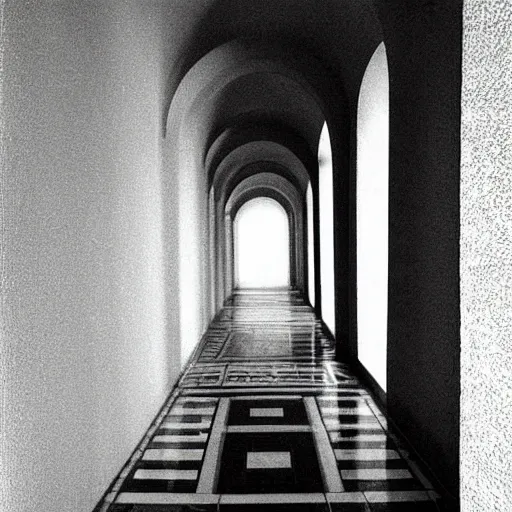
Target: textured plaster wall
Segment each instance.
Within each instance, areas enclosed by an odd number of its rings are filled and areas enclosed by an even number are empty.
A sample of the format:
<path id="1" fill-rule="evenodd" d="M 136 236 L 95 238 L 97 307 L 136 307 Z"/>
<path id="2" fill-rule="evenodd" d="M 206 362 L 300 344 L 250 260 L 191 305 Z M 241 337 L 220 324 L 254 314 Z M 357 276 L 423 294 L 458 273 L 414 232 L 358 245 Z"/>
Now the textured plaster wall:
<path id="1" fill-rule="evenodd" d="M 161 195 L 160 187 L 162 122 L 164 108 L 163 91 L 166 79 L 158 2 L 6 1 L 2 29 L 3 67 L 2 130 L 2 315 L 1 372 L 2 376 L 0 510 L 11 512 L 75 512 L 91 510 L 137 443 L 166 396 L 170 384 L 167 364 L 174 354 L 166 344 L 164 306 Z"/>
<path id="2" fill-rule="evenodd" d="M 512 5 L 506 2 L 493 3 L 471 0 L 464 3 L 463 72 L 462 103 L 461 235 L 461 508 L 466 512 L 512 511 L 512 218 L 512 81 L 510 73 L 512 66 Z"/>

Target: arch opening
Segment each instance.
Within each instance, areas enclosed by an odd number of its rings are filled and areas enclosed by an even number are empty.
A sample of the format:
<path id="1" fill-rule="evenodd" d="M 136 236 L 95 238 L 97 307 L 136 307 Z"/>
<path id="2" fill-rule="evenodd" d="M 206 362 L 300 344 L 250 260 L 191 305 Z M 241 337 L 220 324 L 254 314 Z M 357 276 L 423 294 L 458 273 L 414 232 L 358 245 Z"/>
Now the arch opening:
<path id="1" fill-rule="evenodd" d="M 308 146 L 312 150 L 326 107 L 324 98 L 329 97 L 326 92 L 336 88 L 330 77 L 317 81 L 317 77 L 326 77 L 321 64 L 306 53 L 295 59 L 293 52 L 266 44 L 247 44 L 241 40 L 235 39 L 210 50 L 188 70 L 176 88 L 169 106 L 164 132 L 162 188 L 162 196 L 175 198 L 175 202 L 166 202 L 164 206 L 165 245 L 172 248 L 174 257 L 167 260 L 166 295 L 173 307 L 167 319 L 170 332 L 180 332 L 176 343 L 181 367 L 186 362 L 204 331 L 209 320 L 232 290 L 231 266 L 215 255 L 215 266 L 209 264 L 208 257 L 201 257 L 208 249 L 208 215 L 210 176 L 205 171 L 205 160 L 215 133 L 220 133 L 235 120 L 244 118 L 254 109 L 266 112 L 265 117 L 278 124 L 287 126 L 304 137 Z M 295 99 L 282 104 L 267 94 L 258 94 L 247 103 L 238 98 L 238 88 L 231 85 L 244 83 L 254 89 L 253 81 L 262 84 L 268 84 L 275 90 L 275 80 L 282 80 Z M 220 282 L 222 278 L 224 283 L 218 285 L 215 300 L 211 300 L 208 281 Z M 218 217 L 214 218 L 213 236 L 218 233 L 224 219 Z M 290 251 L 300 260 L 304 256 L 298 251 Z M 296 274 L 292 269 L 292 286 Z M 258 160 L 265 160 L 265 155 L 259 155 Z M 215 275 L 208 276 L 213 268 Z"/>
<path id="2" fill-rule="evenodd" d="M 235 288 L 277 288 L 290 287 L 290 244 L 289 221 L 286 211 L 276 200 L 266 197 L 258 197 L 248 201 L 239 208 L 234 220 L 234 254 Z"/>
<path id="3" fill-rule="evenodd" d="M 385 45 L 381 43 L 370 60 L 362 80 L 359 97 L 357 119 L 357 282 L 358 358 L 385 392 L 387 384 L 387 323 L 388 301 L 388 208 L 389 186 L 389 85 L 387 59 Z"/>
<path id="4" fill-rule="evenodd" d="M 308 183 L 306 198 L 307 226 L 307 231 L 308 277 L 308 296 L 310 303 L 314 308 L 315 305 L 315 270 L 314 247 L 314 241 L 313 200 L 313 196 L 311 183 Z"/>
<path id="5" fill-rule="evenodd" d="M 334 229 L 333 206 L 333 168 L 330 136 L 327 123 L 325 123 L 321 132 L 318 149 L 319 177 L 320 251 L 321 312 L 323 320 L 335 337 L 335 299 L 334 276 Z"/>

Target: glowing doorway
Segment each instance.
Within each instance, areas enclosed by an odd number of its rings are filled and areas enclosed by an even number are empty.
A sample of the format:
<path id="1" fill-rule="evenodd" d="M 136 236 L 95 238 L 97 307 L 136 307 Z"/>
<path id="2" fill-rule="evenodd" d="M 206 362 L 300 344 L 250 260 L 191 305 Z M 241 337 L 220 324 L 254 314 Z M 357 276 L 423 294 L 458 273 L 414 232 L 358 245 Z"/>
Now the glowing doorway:
<path id="1" fill-rule="evenodd" d="M 386 50 L 383 42 L 375 52 L 368 65 L 361 84 L 358 107 L 357 140 L 357 304 L 358 352 L 360 361 L 385 392 L 387 385 L 387 328 L 388 298 L 388 201 L 389 179 L 388 151 L 389 143 L 389 83 Z"/>
<path id="2" fill-rule="evenodd" d="M 333 176 L 332 155 L 329 131 L 326 122 L 322 130 L 319 142 L 318 154 L 319 168 L 319 202 L 320 224 L 320 266 L 321 296 L 321 307 L 323 320 L 334 336 L 335 334 L 335 300 L 334 277 L 334 231 L 333 208 Z"/>
<path id="3" fill-rule="evenodd" d="M 290 271 L 289 222 L 287 213 L 278 202 L 270 198 L 260 197 L 246 202 L 237 213 L 234 222 L 234 254 L 235 288 L 271 288 L 288 287 L 290 282 Z"/>
<path id="4" fill-rule="evenodd" d="M 308 183 L 306 198 L 307 212 L 307 227 L 308 249 L 308 294 L 310 303 L 314 308 L 315 304 L 315 272 L 314 239 L 314 224 L 313 217 L 314 213 L 313 208 L 313 197 L 311 183 Z"/>

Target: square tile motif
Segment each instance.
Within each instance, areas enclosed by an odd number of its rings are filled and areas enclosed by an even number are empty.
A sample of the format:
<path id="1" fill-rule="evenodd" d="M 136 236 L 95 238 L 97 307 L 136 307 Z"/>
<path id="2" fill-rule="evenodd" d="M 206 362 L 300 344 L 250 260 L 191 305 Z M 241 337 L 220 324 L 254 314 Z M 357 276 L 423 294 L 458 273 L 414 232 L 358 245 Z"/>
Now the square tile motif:
<path id="1" fill-rule="evenodd" d="M 257 359 L 274 359 L 278 357 L 294 356 L 292 341 L 289 333 L 276 333 L 273 329 L 257 328 L 246 331 L 232 332 L 225 344 L 219 357 L 223 359 L 231 359 L 235 360 L 240 359 L 244 360 Z"/>
<path id="2" fill-rule="evenodd" d="M 283 408 L 250 408 L 250 417 L 262 417 L 266 418 L 273 417 L 284 417 L 284 412 Z"/>
<path id="3" fill-rule="evenodd" d="M 378 512 L 436 512 L 444 508 L 424 489 L 431 489 L 409 464 L 388 433 L 385 418 L 347 365 L 334 361 L 334 343 L 310 308 L 295 291 L 264 293 L 238 293 L 229 300 L 222 313 L 212 321 L 198 354 L 185 371 L 176 393 L 150 429 L 136 460 L 121 472 L 115 488 L 104 501 L 110 512 Z M 342 486 L 326 477 L 326 489 L 322 481 L 320 466 L 326 475 L 334 474 Z M 328 430 L 322 439 L 318 425 Z M 311 406 L 313 399 L 318 407 L 314 416 Z M 315 442 L 322 459 L 320 465 Z M 224 405 L 218 410 L 220 396 Z"/>
<path id="4" fill-rule="evenodd" d="M 306 425 L 309 423 L 304 405 L 302 399 L 284 399 L 286 400 L 264 398 L 263 399 L 245 400 L 232 400 L 228 418 L 228 425 Z"/>
<path id="5" fill-rule="evenodd" d="M 291 458 L 289 452 L 247 452 L 247 458 L 246 469 L 286 469 L 291 468 Z"/>
<path id="6" fill-rule="evenodd" d="M 301 493 L 324 492 L 312 434 L 308 433 L 287 432 L 285 433 L 253 433 L 249 434 L 231 433 L 226 434 L 221 461 L 219 480 L 216 492 L 223 494 Z M 250 462 L 261 467 L 248 467 Z M 268 452 L 276 452 L 280 455 L 272 455 Z M 267 453 L 262 460 L 261 452 Z M 261 455 L 248 455 L 254 453 Z"/>

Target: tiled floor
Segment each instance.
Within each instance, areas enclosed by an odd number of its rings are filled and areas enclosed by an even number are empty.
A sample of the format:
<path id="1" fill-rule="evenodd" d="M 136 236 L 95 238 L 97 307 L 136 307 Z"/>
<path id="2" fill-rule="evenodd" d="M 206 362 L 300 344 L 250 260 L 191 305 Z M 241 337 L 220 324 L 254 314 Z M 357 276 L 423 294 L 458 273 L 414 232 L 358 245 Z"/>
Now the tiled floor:
<path id="1" fill-rule="evenodd" d="M 347 366 L 334 361 L 334 346 L 309 306 L 294 292 L 245 293 L 236 294 L 211 325 L 191 364 L 187 369 L 178 386 L 133 457 L 125 467 L 100 508 L 101 512 L 238 511 L 421 512 L 440 510 L 439 496 L 387 427 L 386 419 Z"/>

